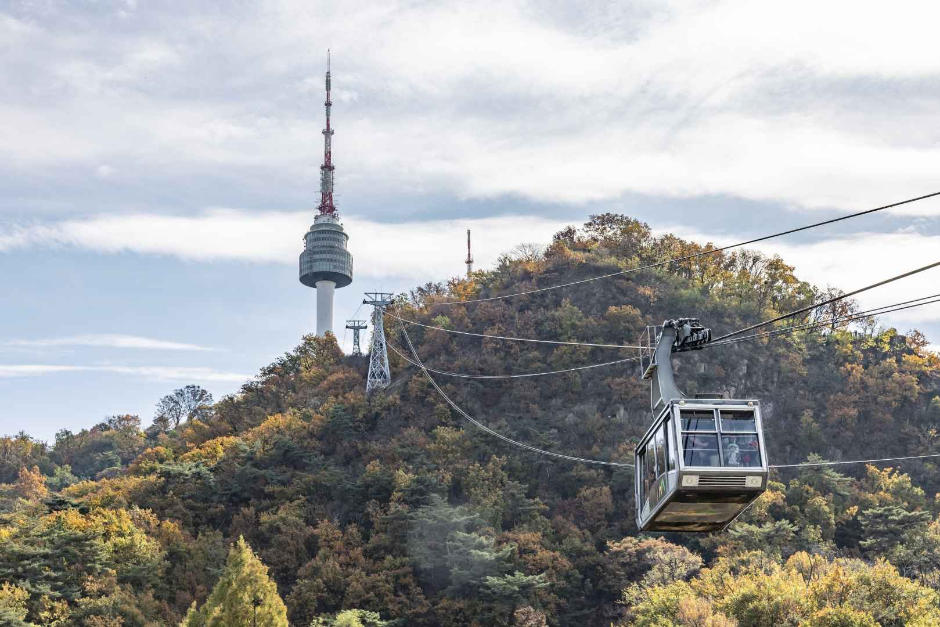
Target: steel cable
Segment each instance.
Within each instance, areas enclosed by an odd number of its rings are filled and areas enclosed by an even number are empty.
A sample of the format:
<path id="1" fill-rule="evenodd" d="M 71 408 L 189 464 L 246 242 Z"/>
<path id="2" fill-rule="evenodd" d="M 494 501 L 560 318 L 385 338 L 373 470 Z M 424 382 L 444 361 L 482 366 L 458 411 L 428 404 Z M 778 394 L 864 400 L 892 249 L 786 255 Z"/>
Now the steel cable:
<path id="1" fill-rule="evenodd" d="M 600 348 L 610 348 L 638 350 L 640 347 L 636 345 L 607 344 L 569 341 L 542 340 L 538 339 L 494 335 L 462 331 L 447 329 L 443 327 L 429 325 L 412 320 L 406 319 L 387 311 L 385 313 L 402 323 L 407 323 L 412 325 L 453 334 L 510 341 L 515 341 L 559 345 L 582 346 Z"/>
<path id="2" fill-rule="evenodd" d="M 701 348 L 710 348 L 782 334 L 792 333 L 799 330 L 850 322 L 876 315 L 881 315 L 914 308 L 940 302 L 940 293 L 912 300 L 836 317 L 768 331 L 742 337 L 737 337 L 702 345 Z M 675 352 L 686 352 L 693 349 L 685 349 Z"/>
<path id="3" fill-rule="evenodd" d="M 537 448 L 512 439 L 499 433 L 476 420 L 455 403 L 440 387 L 430 374 L 429 370 L 421 361 L 402 322 L 399 320 L 400 328 L 415 359 L 414 364 L 420 368 L 439 395 L 461 416 L 483 431 L 501 440 L 520 448 L 541 454 L 570 461 L 596 465 L 604 465 L 614 467 L 632 467 L 634 464 L 597 460 L 562 454 Z M 795 464 L 786 464 L 768 465 L 769 469 L 813 467 L 856 464 L 865 463 L 879 463 L 919 459 L 938 458 L 940 454 L 929 454 L 924 455 L 828 462 L 810 462 Z"/>
<path id="4" fill-rule="evenodd" d="M 859 460 L 824 462 L 810 462 L 795 464 L 771 465 L 768 467 L 772 469 L 789 468 L 812 467 L 855 464 L 866 463 L 878 463 L 940 457 L 940 454 L 927 454 L 925 455 L 910 456 L 887 458 Z"/>
<path id="5" fill-rule="evenodd" d="M 732 338 L 720 342 L 706 344 L 699 348 L 709 348 L 778 335 L 792 333 L 800 330 L 850 322 L 874 315 L 880 315 L 940 302 L 940 294 L 927 296 L 833 318 L 810 322 L 738 338 Z M 525 378 L 566 373 L 610 366 L 636 361 L 638 357 L 632 357 L 565 369 L 508 375 L 489 375 L 460 373 L 427 367 L 427 371 L 444 376 L 471 379 L 506 379 Z M 387 345 L 401 358 L 412 365 L 422 367 L 391 344 Z M 401 322 L 409 321 L 386 311 L 387 314 Z M 427 326 L 416 322 L 412 323 L 418 326 Z M 676 352 L 688 352 L 684 350 Z"/>
<path id="6" fill-rule="evenodd" d="M 552 375 L 585 370 L 626 363 L 638 360 L 638 357 L 634 357 L 559 370 L 507 375 L 477 375 L 440 370 L 420 365 L 405 355 L 389 342 L 388 346 L 401 358 L 412 365 L 420 367 L 426 367 L 429 372 L 446 376 L 471 379 L 506 379 L 525 378 Z"/>
<path id="7" fill-rule="evenodd" d="M 940 266 L 940 260 L 927 265 L 855 290 L 821 302 L 817 303 L 780 315 L 768 320 L 734 331 L 713 339 L 712 342 L 717 343 L 721 341 L 774 323 L 827 305 L 893 282 L 928 270 Z"/>
<path id="8" fill-rule="evenodd" d="M 590 459 L 567 455 L 542 449 L 516 441 L 490 428 L 476 420 L 456 404 L 440 387 L 421 361 L 401 320 L 399 320 L 399 325 L 411 352 L 417 364 L 439 395 L 462 417 L 481 430 L 499 439 L 517 447 L 537 453 L 566 460 L 588 464 L 616 467 L 633 467 L 633 463 L 622 463 Z"/>
<path id="9" fill-rule="evenodd" d="M 548 287 L 529 290 L 497 296 L 466 300 L 437 302 L 432 304 L 442 306 L 463 305 L 481 302 L 485 302 L 544 292 L 596 281 L 690 260 L 736 248 L 819 227 L 866 215 L 926 199 L 933 197 L 940 196 L 940 191 L 867 210 L 764 236 L 733 244 L 707 250 L 702 252 L 666 260 L 630 269 Z"/>

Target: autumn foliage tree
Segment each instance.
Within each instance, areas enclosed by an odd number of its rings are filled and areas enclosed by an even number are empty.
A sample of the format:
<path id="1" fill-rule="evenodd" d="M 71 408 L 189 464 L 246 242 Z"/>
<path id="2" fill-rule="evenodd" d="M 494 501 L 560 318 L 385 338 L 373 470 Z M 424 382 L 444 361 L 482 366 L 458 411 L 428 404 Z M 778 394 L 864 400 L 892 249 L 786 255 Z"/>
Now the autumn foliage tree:
<path id="1" fill-rule="evenodd" d="M 154 423 L 163 429 L 176 428 L 183 422 L 207 417 L 213 405 L 213 398 L 211 393 L 196 385 L 187 385 L 162 398 L 157 406 Z"/>
<path id="2" fill-rule="evenodd" d="M 162 402 L 156 425 L 143 429 L 138 416 L 117 413 L 84 430 L 60 430 L 51 444 L 18 432 L 0 439 L 0 623 L 63 626 L 251 625 L 322 625 L 410 627 L 556 627 L 621 624 L 728 627 L 757 625 L 860 626 L 935 624 L 940 586 L 940 466 L 932 460 L 908 460 L 901 469 L 872 464 L 774 469 L 766 491 L 724 534 L 646 536 L 634 528 L 632 449 L 649 424 L 649 388 L 628 363 L 508 381 L 434 376 L 453 401 L 489 428 L 538 448 L 624 464 L 610 468 L 568 462 L 512 447 L 465 422 L 412 365 L 391 350 L 393 381 L 388 390 L 365 396 L 363 360 L 346 358 L 332 335 L 306 337 L 218 403 L 196 385 L 179 389 Z M 531 244 L 506 253 L 494 268 L 419 286 L 395 298 L 394 313 L 419 323 L 475 333 L 607 344 L 630 344 L 644 327 L 678 315 L 698 315 L 719 333 L 740 328 L 793 309 L 810 307 L 795 323 L 818 321 L 823 326 L 677 356 L 677 375 L 690 395 L 702 392 L 761 399 L 769 459 L 775 464 L 926 454 L 940 451 L 940 358 L 921 334 L 882 327 L 875 318 L 850 328 L 832 319 L 854 309 L 817 306 L 839 288 L 803 282 L 786 260 L 751 250 L 712 252 L 713 245 L 660 234 L 624 215 L 604 214 L 558 232 L 546 249 Z M 585 346 L 512 343 L 409 326 L 409 337 L 420 357 L 436 370 L 480 374 L 562 370 L 611 360 L 610 350 Z M 408 355 L 408 344 L 389 318 L 389 343 Z M 453 300 L 484 299 L 518 291 L 525 295 L 455 307 Z M 678 256 L 682 263 L 653 265 Z M 569 282 L 565 290 L 540 289 Z"/>
<path id="3" fill-rule="evenodd" d="M 225 627 L 235 625 L 262 625 L 266 627 L 287 627 L 287 609 L 277 591 L 276 585 L 268 576 L 267 567 L 262 564 L 243 538 L 239 538 L 230 551 L 221 577 L 204 604 L 198 609 L 194 606 L 183 621 L 182 627 Z"/>

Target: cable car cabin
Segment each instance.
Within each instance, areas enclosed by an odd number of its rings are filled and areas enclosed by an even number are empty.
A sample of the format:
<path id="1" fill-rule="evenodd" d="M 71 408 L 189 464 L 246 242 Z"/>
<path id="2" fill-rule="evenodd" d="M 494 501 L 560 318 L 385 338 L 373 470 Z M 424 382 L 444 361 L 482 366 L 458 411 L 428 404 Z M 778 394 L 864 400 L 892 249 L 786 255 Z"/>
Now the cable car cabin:
<path id="1" fill-rule="evenodd" d="M 713 531 L 723 529 L 766 489 L 768 470 L 762 434 L 758 401 L 686 399 L 669 403 L 638 445 L 635 457 L 637 520 L 638 529 L 646 531 Z"/>
<path id="2" fill-rule="evenodd" d="M 758 400 L 690 399 L 676 388 L 671 358 L 672 353 L 695 350 L 710 341 L 711 333 L 693 318 L 666 321 L 661 328 L 651 329 L 640 340 L 641 378 L 651 380 L 651 407 L 655 420 L 637 446 L 635 452 L 635 494 L 637 527 L 643 531 L 675 531 L 702 532 L 722 530 L 767 488 L 768 466 L 762 431 L 760 408 Z"/>

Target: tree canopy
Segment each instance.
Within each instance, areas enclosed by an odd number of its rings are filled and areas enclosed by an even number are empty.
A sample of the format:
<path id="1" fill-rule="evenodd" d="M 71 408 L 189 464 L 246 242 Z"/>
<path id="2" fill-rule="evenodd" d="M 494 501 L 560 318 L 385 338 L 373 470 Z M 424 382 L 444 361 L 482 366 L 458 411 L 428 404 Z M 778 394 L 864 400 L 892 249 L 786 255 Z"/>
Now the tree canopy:
<path id="1" fill-rule="evenodd" d="M 940 622 L 940 467 L 932 461 L 776 470 L 765 493 L 723 534 L 637 534 L 633 512 L 633 447 L 649 425 L 648 387 L 629 364 L 515 380 L 436 379 L 453 400 L 490 428 L 538 448 L 623 463 L 628 467 L 589 467 L 510 447 L 464 422 L 412 366 L 391 352 L 393 380 L 388 390 L 366 397 L 364 360 L 347 358 L 332 336 L 306 338 L 218 403 L 194 385 L 171 392 L 159 405 L 153 425 L 133 415 L 111 415 L 87 430 L 61 430 L 50 444 L 19 433 L 0 438 L 0 622 L 6 624 L 108 627 L 174 625 L 269 625 L 562 627 L 567 625 L 808 626 L 928 625 Z M 802 282 L 783 259 L 745 250 L 712 254 L 565 288 L 460 306 L 442 303 L 538 289 L 702 253 L 713 248 L 669 235 L 654 237 L 647 225 L 622 215 L 605 214 L 559 232 L 548 245 L 524 245 L 505 254 L 493 269 L 419 287 L 395 299 L 402 316 L 421 323 L 477 333 L 609 344 L 631 343 L 645 326 L 692 314 L 720 333 L 822 301 L 836 289 Z M 816 307 L 796 322 L 824 321 L 820 327 L 677 356 L 677 378 L 687 392 L 760 399 L 771 463 L 876 458 L 936 452 L 940 417 L 940 359 L 920 333 L 883 327 L 873 318 L 849 329 L 838 317 L 856 305 L 847 301 L 838 308 Z M 559 370 L 613 359 L 608 348 L 503 342 L 415 327 L 408 330 L 420 358 L 437 370 L 487 374 Z M 388 342 L 405 351 L 393 324 Z"/>
<path id="2" fill-rule="evenodd" d="M 287 609 L 278 593 L 276 585 L 268 576 L 268 571 L 241 536 L 230 551 L 220 578 L 204 604 L 198 609 L 193 605 L 182 623 L 182 627 L 225 627 L 233 625 L 261 625 L 265 627 L 287 627 Z"/>

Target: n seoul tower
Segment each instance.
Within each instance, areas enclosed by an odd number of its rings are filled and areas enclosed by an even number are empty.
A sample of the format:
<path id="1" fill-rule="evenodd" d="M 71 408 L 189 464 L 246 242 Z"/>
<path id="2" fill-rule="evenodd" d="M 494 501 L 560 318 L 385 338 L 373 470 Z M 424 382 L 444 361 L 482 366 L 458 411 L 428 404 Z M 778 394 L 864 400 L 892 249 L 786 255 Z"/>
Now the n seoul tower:
<path id="1" fill-rule="evenodd" d="M 333 310 L 334 290 L 348 285 L 352 282 L 353 270 L 353 257 L 347 250 L 348 236 L 339 222 L 333 200 L 333 178 L 334 168 L 331 158 L 331 139 L 334 132 L 331 126 L 331 88 L 330 59 L 328 50 L 325 99 L 326 125 L 322 132 L 324 136 L 324 157 L 320 177 L 321 200 L 318 207 L 319 213 L 304 238 L 304 250 L 299 257 L 299 277 L 301 284 L 317 289 L 317 315 L 316 336 L 322 336 L 333 329 Z"/>

